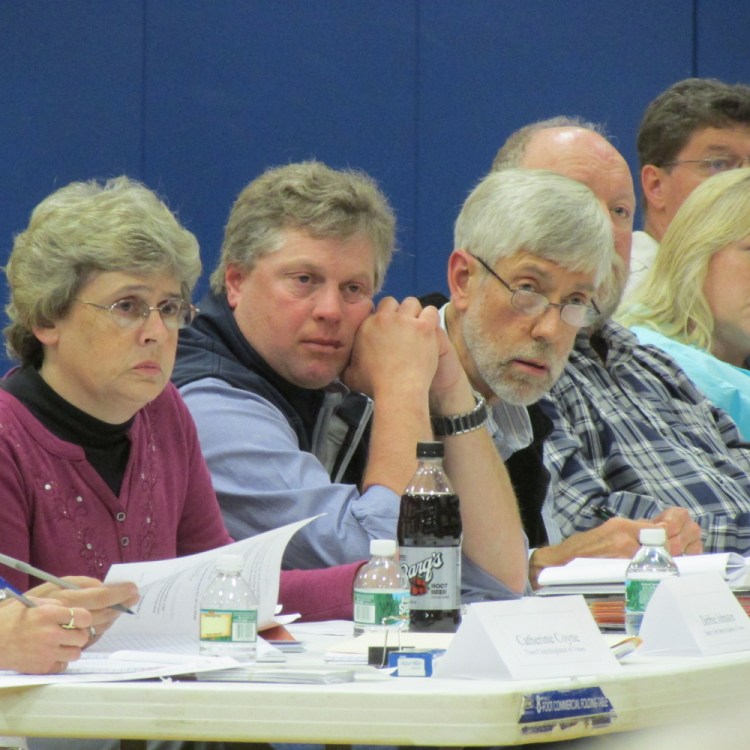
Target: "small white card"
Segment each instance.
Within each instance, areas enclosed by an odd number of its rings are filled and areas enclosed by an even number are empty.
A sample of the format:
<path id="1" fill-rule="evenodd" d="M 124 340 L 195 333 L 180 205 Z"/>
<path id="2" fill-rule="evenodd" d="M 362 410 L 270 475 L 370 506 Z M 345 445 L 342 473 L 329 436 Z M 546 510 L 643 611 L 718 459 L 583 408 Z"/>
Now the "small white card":
<path id="1" fill-rule="evenodd" d="M 639 635 L 643 642 L 637 653 L 679 655 L 712 655 L 750 650 L 750 619 L 722 577 L 717 572 L 665 578 L 657 588 L 648 604 Z"/>
<path id="2" fill-rule="evenodd" d="M 471 604 L 445 655 L 438 660 L 434 674 L 440 677 L 495 678 L 513 680 L 598 674 L 619 671 L 621 667 L 607 646 L 582 596 L 562 596 L 558 597 L 528 597 L 518 600 Z"/>

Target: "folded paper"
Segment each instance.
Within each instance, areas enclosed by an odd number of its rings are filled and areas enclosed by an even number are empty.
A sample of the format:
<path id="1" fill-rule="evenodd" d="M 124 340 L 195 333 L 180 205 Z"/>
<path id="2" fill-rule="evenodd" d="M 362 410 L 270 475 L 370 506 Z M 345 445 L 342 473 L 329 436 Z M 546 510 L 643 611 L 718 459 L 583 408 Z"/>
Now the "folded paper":
<path id="1" fill-rule="evenodd" d="M 638 652 L 640 654 L 691 655 L 711 655 L 750 650 L 750 619 L 721 575 L 714 572 L 676 577 L 671 577 L 660 582 L 646 608 L 639 635 L 643 642 Z"/>
<path id="2" fill-rule="evenodd" d="M 519 600 L 471 604 L 445 655 L 436 664 L 435 675 L 441 677 L 491 678 L 513 680 L 586 675 L 616 672 L 621 668 L 595 623 L 582 596 L 562 596 L 551 598 L 527 597 Z"/>

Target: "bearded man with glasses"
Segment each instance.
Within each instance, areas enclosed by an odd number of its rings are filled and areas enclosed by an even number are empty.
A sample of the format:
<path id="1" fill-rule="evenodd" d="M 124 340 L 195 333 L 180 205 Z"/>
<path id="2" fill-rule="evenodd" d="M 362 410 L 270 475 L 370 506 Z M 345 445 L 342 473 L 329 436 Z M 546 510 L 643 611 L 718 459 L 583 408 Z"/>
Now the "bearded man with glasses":
<path id="1" fill-rule="evenodd" d="M 543 444 L 551 425 L 534 404 L 551 389 L 563 371 L 580 328 L 596 323 L 600 314 L 595 298 L 610 274 L 614 258 L 613 234 L 609 221 L 591 190 L 581 183 L 549 171 L 512 169 L 486 176 L 468 197 L 455 224 L 453 251 L 448 262 L 449 302 L 438 293 L 422 298 L 423 303 L 439 306 L 443 323 L 476 392 L 485 398 L 492 411 L 488 426 L 498 452 L 506 462 L 520 504 L 524 527 L 533 547 L 547 542 L 541 511 L 550 478 L 541 461 Z"/>

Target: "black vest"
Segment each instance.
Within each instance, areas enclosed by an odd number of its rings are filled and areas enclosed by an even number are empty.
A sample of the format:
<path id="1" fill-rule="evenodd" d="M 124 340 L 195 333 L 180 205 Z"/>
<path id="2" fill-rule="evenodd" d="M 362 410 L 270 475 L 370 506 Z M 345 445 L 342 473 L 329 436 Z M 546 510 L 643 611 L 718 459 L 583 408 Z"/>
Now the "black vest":
<path id="1" fill-rule="evenodd" d="M 290 383 L 276 373 L 249 344 L 240 330 L 224 295 L 208 293 L 199 304 L 200 312 L 191 326 L 181 331 L 178 344 L 177 357 L 172 379 L 178 388 L 188 383 L 205 378 L 218 378 L 234 387 L 254 393 L 274 404 L 284 415 L 297 436 L 301 450 L 310 452 L 315 424 L 324 399 L 324 390 L 302 388 Z M 335 414 L 348 425 L 348 432 L 332 471 L 334 475 L 341 469 L 340 465 L 350 446 L 352 437 L 367 412 L 368 399 L 359 393 L 349 393 L 335 410 Z M 366 458 L 366 440 L 360 440 L 347 467 L 342 470 L 341 482 L 358 485 L 364 473 Z"/>

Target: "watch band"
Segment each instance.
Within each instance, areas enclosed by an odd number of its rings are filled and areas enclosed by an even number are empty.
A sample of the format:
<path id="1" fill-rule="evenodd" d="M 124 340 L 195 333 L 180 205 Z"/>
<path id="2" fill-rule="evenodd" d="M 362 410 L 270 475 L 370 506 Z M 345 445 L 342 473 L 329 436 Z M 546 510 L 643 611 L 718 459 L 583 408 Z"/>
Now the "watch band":
<path id="1" fill-rule="evenodd" d="M 488 418 L 488 413 L 485 399 L 481 396 L 475 396 L 476 400 L 476 406 L 472 411 L 462 414 L 447 416 L 431 415 L 430 418 L 434 435 L 440 437 L 460 435 L 480 428 L 485 424 Z"/>

